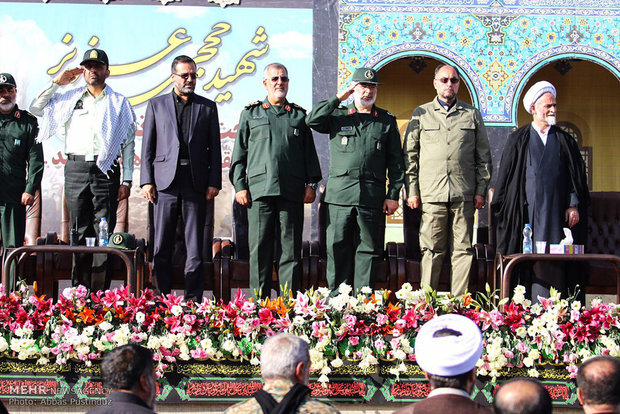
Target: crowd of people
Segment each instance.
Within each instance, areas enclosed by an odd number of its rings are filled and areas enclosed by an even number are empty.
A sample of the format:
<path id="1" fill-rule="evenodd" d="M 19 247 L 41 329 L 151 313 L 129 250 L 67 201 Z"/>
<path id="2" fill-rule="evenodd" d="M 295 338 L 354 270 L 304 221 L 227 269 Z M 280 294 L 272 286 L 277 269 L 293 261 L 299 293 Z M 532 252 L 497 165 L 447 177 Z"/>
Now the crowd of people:
<path id="1" fill-rule="evenodd" d="M 357 68 L 349 85 L 308 112 L 286 99 L 291 81 L 285 65 L 273 62 L 264 68 L 263 83 L 267 96 L 246 106 L 241 112 L 229 175 L 235 190 L 235 202 L 248 208 L 250 289 L 260 297 L 270 296 L 274 260 L 280 283 L 294 292 L 299 289 L 301 274 L 300 260 L 304 205 L 315 201 L 318 183 L 323 179 L 311 129 L 329 136 L 330 165 L 323 199 L 327 207 L 327 280 L 332 291 L 344 282 L 356 289 L 372 285 L 383 253 L 385 216 L 397 211 L 402 185 L 406 190 L 406 205 L 422 212 L 420 235 L 422 285 L 437 288 L 440 271 L 447 253 L 451 258 L 451 294 L 462 295 L 467 288 L 473 253 L 472 247 L 474 212 L 484 207 L 493 168 L 486 129 L 479 110 L 457 99 L 461 78 L 457 68 L 443 63 L 435 69 L 432 84 L 438 94 L 435 99 L 414 109 L 402 142 L 394 114 L 375 105 L 379 84 L 378 72 L 371 68 Z M 53 136 L 64 137 L 66 158 L 64 188 L 70 223 L 76 227 L 80 245 L 89 237 L 95 237 L 102 217 L 114 228 L 117 203 L 129 196 L 132 183 L 136 117 L 128 100 L 105 83 L 110 73 L 107 53 L 99 49 L 87 50 L 79 67 L 62 70 L 33 101 L 28 113 L 15 105 L 17 83 L 11 73 L 0 74 L 0 118 L 2 129 L 0 176 L 5 185 L 0 190 L 0 215 L 4 248 L 20 246 L 24 237 L 25 207 L 32 203 L 43 173 L 42 142 Z M 178 217 L 182 217 L 187 255 L 185 266 L 185 298 L 201 301 L 204 289 L 203 230 L 209 205 L 222 187 L 219 122 L 216 103 L 195 93 L 198 66 L 189 56 L 179 55 L 171 62 L 172 91 L 150 99 L 146 108 L 141 152 L 140 185 L 143 195 L 154 207 L 153 270 L 160 293 L 171 292 L 171 259 Z M 533 241 L 560 242 L 563 227 L 575 228 L 575 242 L 583 242 L 585 210 L 589 201 L 585 167 L 575 141 L 556 125 L 556 89 L 544 80 L 533 85 L 522 100 L 533 120 L 509 135 L 502 157 L 492 204 L 497 230 L 497 251 L 506 255 L 521 250 L 522 227 L 528 222 L 533 230 Z M 75 254 L 72 281 L 94 290 L 110 288 L 106 255 Z M 538 263 L 520 282 L 531 287 L 532 299 L 547 296 L 552 286 L 564 292 L 567 284 L 563 269 L 555 263 Z M 81 75 L 85 84 L 69 87 Z"/>

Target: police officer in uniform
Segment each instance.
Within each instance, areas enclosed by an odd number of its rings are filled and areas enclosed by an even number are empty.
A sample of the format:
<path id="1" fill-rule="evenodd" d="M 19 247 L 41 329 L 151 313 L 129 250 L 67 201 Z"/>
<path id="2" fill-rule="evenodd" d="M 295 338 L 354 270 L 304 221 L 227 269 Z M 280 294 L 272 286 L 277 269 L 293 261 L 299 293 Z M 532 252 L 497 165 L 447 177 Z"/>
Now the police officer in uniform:
<path id="1" fill-rule="evenodd" d="M 236 191 L 235 198 L 238 204 L 248 207 L 250 259 L 250 288 L 262 297 L 268 297 L 270 293 L 274 257 L 279 261 L 277 267 L 280 284 L 295 292 L 300 289 L 301 269 L 300 261 L 303 224 L 303 204 L 314 202 L 316 186 L 321 178 L 320 167 L 311 131 L 305 123 L 305 109 L 286 100 L 289 82 L 287 69 L 280 63 L 271 63 L 265 69 L 263 83 L 267 92 L 267 99 L 248 104 L 241 114 L 229 174 L 230 179 Z M 274 252 L 274 240 L 278 240 L 281 248 L 279 256 Z"/>
<path id="2" fill-rule="evenodd" d="M 0 73 L 0 223 L 3 248 L 18 247 L 23 245 L 25 230 L 26 206 L 33 205 L 35 192 L 39 189 L 43 173 L 43 152 L 41 144 L 34 141 L 38 133 L 38 124 L 36 118 L 27 111 L 19 109 L 16 104 L 16 83 L 14 77 L 7 73 Z"/>
<path id="3" fill-rule="evenodd" d="M 394 115 L 374 105 L 376 99 L 378 79 L 376 71 L 369 68 L 358 68 L 352 78 L 353 83 L 337 95 L 316 105 L 306 118 L 307 124 L 319 133 L 330 133 L 330 167 L 325 196 L 325 201 L 328 205 L 327 246 L 327 277 L 330 289 L 334 290 L 343 282 L 357 289 L 367 286 L 373 287 L 378 263 L 382 255 L 384 240 L 384 214 L 392 215 L 398 208 L 399 191 L 404 181 L 404 169 L 400 136 Z M 339 103 L 347 98 L 354 93 L 354 103 L 344 107 Z M 389 182 L 386 195 L 386 169 Z"/>

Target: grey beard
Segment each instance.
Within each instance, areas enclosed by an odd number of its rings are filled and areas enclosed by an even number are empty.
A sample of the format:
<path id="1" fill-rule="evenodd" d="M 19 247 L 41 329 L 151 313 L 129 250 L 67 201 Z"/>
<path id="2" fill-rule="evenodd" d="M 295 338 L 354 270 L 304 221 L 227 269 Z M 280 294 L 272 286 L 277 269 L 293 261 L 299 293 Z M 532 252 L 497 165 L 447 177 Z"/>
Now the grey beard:
<path id="1" fill-rule="evenodd" d="M 556 116 L 554 115 L 550 115 L 546 117 L 547 124 L 550 126 L 552 126 L 556 125 Z"/>
<path id="2" fill-rule="evenodd" d="M 12 103 L 4 104 L 0 104 L 0 110 L 4 112 L 7 112 L 11 110 L 15 106 L 15 102 L 10 102 Z"/>

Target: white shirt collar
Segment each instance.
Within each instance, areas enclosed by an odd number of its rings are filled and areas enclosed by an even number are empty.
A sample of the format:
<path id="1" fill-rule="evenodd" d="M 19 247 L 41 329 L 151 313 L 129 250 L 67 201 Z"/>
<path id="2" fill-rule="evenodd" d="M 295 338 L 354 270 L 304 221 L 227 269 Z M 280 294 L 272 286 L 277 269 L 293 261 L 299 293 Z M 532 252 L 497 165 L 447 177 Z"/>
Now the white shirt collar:
<path id="1" fill-rule="evenodd" d="M 546 132 L 544 133 L 533 123 L 532 122 L 532 127 L 536 130 L 544 146 L 545 145 L 546 145 L 547 140 L 549 131 L 550 131 L 551 126 L 548 127 Z"/>
<path id="2" fill-rule="evenodd" d="M 471 399 L 471 398 L 470 394 L 466 392 L 467 391 L 461 389 L 453 388 L 441 387 L 443 388 L 437 388 L 431 391 L 428 396 L 429 398 L 434 396 L 443 395 L 455 395 L 462 396 L 466 398 Z"/>

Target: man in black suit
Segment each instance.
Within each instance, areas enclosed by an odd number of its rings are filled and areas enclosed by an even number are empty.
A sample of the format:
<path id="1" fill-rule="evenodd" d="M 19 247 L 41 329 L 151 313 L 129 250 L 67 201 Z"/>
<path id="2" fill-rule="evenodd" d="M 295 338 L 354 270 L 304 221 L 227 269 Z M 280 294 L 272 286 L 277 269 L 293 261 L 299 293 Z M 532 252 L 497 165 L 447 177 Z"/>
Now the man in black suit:
<path id="1" fill-rule="evenodd" d="M 208 203 L 212 203 L 221 188 L 221 158 L 219 124 L 217 108 L 214 102 L 194 93 L 197 75 L 196 63 L 189 57 L 182 55 L 173 59 L 171 76 L 174 86 L 172 93 L 156 97 L 149 101 L 145 116 L 142 147 L 141 186 L 145 198 L 154 204 L 154 227 L 155 231 L 153 265 L 153 270 L 157 278 L 158 287 L 163 295 L 171 291 L 172 266 L 171 262 L 179 211 L 183 220 L 187 257 L 185 265 L 185 298 L 201 302 L 204 288 L 204 271 L 202 263 L 203 237 Z"/>
<path id="2" fill-rule="evenodd" d="M 474 389 L 476 365 L 482 354 L 482 335 L 477 325 L 470 319 L 464 316 L 455 314 L 447 314 L 436 317 L 422 326 L 416 338 L 415 345 L 416 361 L 425 374 L 430 383 L 431 392 L 425 400 L 406 406 L 395 412 L 395 414 L 408 414 L 413 413 L 420 414 L 451 413 L 492 414 L 491 409 L 478 404 L 471 399 L 470 395 Z"/>
<path id="3" fill-rule="evenodd" d="M 104 356 L 101 366 L 101 374 L 104 386 L 110 390 L 107 400 L 100 406 L 89 410 L 87 414 L 153 414 L 153 411 L 157 388 L 153 363 L 153 354 L 149 349 L 135 344 L 129 344 L 114 349 Z"/>

